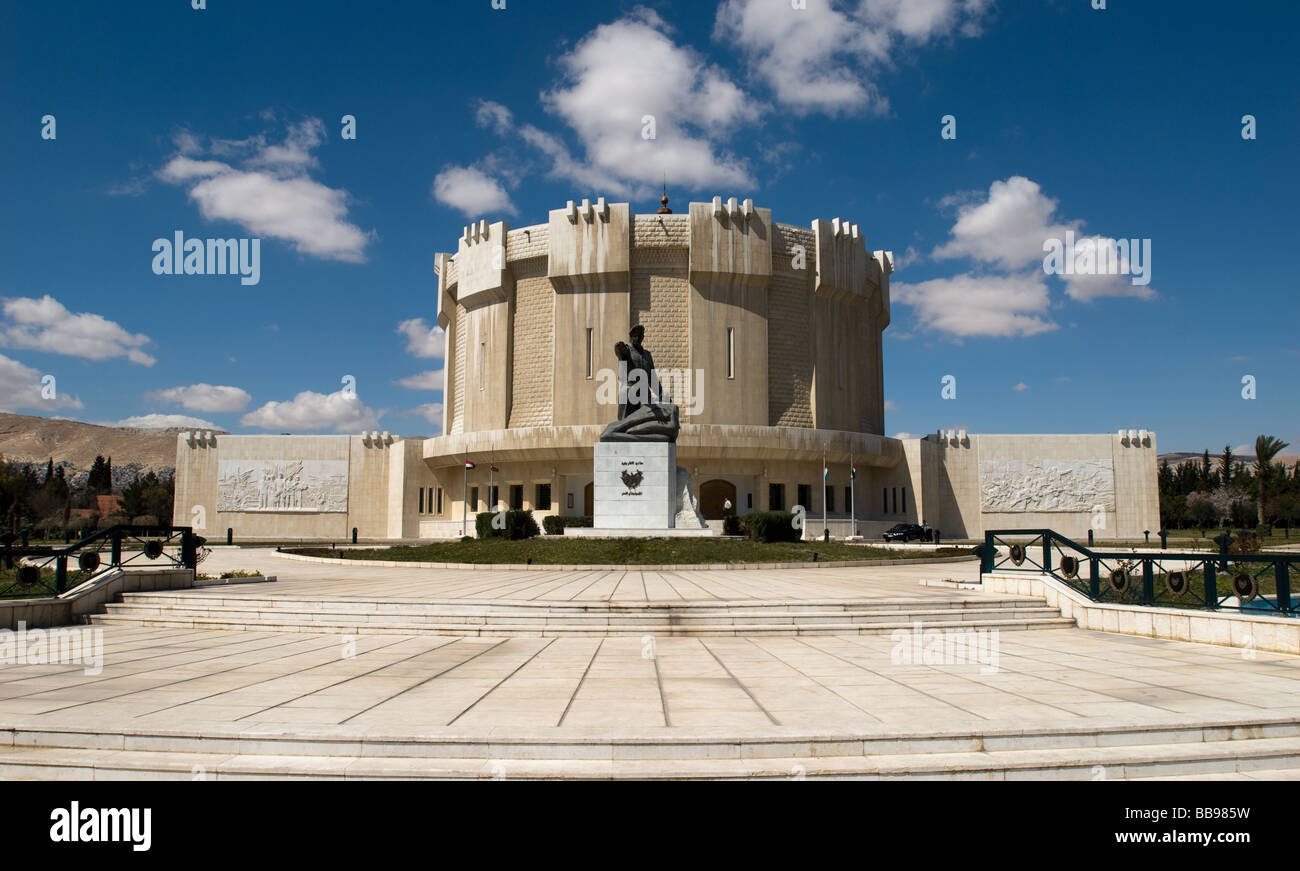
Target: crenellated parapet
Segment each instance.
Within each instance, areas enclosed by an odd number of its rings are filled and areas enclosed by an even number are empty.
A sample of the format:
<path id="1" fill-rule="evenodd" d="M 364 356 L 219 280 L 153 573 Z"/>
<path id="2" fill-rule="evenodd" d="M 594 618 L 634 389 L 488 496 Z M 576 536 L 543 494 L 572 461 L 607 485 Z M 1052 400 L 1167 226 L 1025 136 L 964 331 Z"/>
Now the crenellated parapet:
<path id="1" fill-rule="evenodd" d="M 690 203 L 689 261 L 690 281 L 701 290 L 718 287 L 760 290 L 767 286 L 772 270 L 772 233 L 771 210 L 766 208 L 754 208 L 751 198 L 739 203 L 734 196 L 725 201 L 718 195 L 709 203 Z"/>
<path id="2" fill-rule="evenodd" d="M 548 275 L 557 290 L 596 291 L 606 288 L 617 282 L 625 282 L 630 270 L 630 206 L 626 203 L 607 203 L 604 197 L 599 197 L 594 204 L 586 198 L 579 204 L 569 200 L 565 208 L 550 211 L 548 226 Z"/>
<path id="3" fill-rule="evenodd" d="M 510 225 L 503 221 L 490 224 L 484 219 L 466 227 L 460 239 L 455 260 L 457 283 L 456 299 L 462 305 L 470 307 L 507 300 L 513 290 L 513 278 L 506 259 L 506 240 Z"/>

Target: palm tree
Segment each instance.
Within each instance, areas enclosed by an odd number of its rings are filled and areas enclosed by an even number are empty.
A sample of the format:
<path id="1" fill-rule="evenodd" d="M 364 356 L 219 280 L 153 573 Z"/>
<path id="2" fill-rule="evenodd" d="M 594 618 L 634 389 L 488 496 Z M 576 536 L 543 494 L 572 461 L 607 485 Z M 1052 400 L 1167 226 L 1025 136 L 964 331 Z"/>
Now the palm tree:
<path id="1" fill-rule="evenodd" d="M 1290 445 L 1272 436 L 1258 435 L 1255 446 L 1257 480 L 1258 492 L 1257 500 L 1258 520 L 1261 527 L 1264 523 L 1264 500 L 1266 479 L 1270 471 L 1273 459 L 1284 449 Z"/>

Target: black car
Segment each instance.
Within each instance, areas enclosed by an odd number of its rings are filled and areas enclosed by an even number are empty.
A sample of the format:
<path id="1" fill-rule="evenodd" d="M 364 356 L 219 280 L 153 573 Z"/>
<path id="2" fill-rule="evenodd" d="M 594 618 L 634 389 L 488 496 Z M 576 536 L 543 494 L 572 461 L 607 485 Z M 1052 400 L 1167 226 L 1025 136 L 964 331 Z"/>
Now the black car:
<path id="1" fill-rule="evenodd" d="M 932 541 L 932 532 L 917 524 L 899 523 L 887 530 L 883 536 L 884 541 L 889 542 L 899 541 L 906 542 L 911 540 L 924 541 Z"/>

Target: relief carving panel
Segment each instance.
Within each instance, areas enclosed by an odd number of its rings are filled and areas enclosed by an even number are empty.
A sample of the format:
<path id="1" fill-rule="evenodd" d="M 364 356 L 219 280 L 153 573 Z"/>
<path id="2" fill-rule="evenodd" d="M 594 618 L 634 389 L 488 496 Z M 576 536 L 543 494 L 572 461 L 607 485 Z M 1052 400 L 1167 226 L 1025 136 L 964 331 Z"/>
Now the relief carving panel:
<path id="1" fill-rule="evenodd" d="M 982 496 L 982 511 L 1003 513 L 1092 511 L 1098 504 L 1108 510 L 1114 510 L 1114 479 L 1112 462 L 1108 459 L 1082 459 L 1078 460 L 999 460 L 981 461 L 979 465 Z"/>
<path id="2" fill-rule="evenodd" d="M 223 460 L 219 464 L 217 511 L 227 512 L 346 512 L 348 493 L 348 462 L 344 460 Z"/>

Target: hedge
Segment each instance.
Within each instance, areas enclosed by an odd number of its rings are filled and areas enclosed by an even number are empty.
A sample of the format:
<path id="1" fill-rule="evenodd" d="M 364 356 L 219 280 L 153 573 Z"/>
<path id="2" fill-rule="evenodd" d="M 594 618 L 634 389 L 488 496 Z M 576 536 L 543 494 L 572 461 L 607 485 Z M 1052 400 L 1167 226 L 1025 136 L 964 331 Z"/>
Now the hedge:
<path id="1" fill-rule="evenodd" d="M 766 512 L 751 512 L 740 518 L 741 528 L 744 534 L 752 540 L 768 542 L 798 541 L 802 539 L 803 529 L 794 527 L 794 513 L 781 511 L 768 511 Z"/>
<path id="2" fill-rule="evenodd" d="M 540 531 L 531 510 L 511 510 L 504 512 L 504 528 L 494 528 L 493 523 L 496 512 L 483 512 L 476 514 L 476 531 L 478 538 L 503 537 L 513 540 L 526 539 L 539 535 Z"/>
<path id="3" fill-rule="evenodd" d="M 550 515 L 543 518 L 543 526 L 547 535 L 562 535 L 567 527 L 581 528 L 589 528 L 594 526 L 592 516 L 572 516 Z"/>

